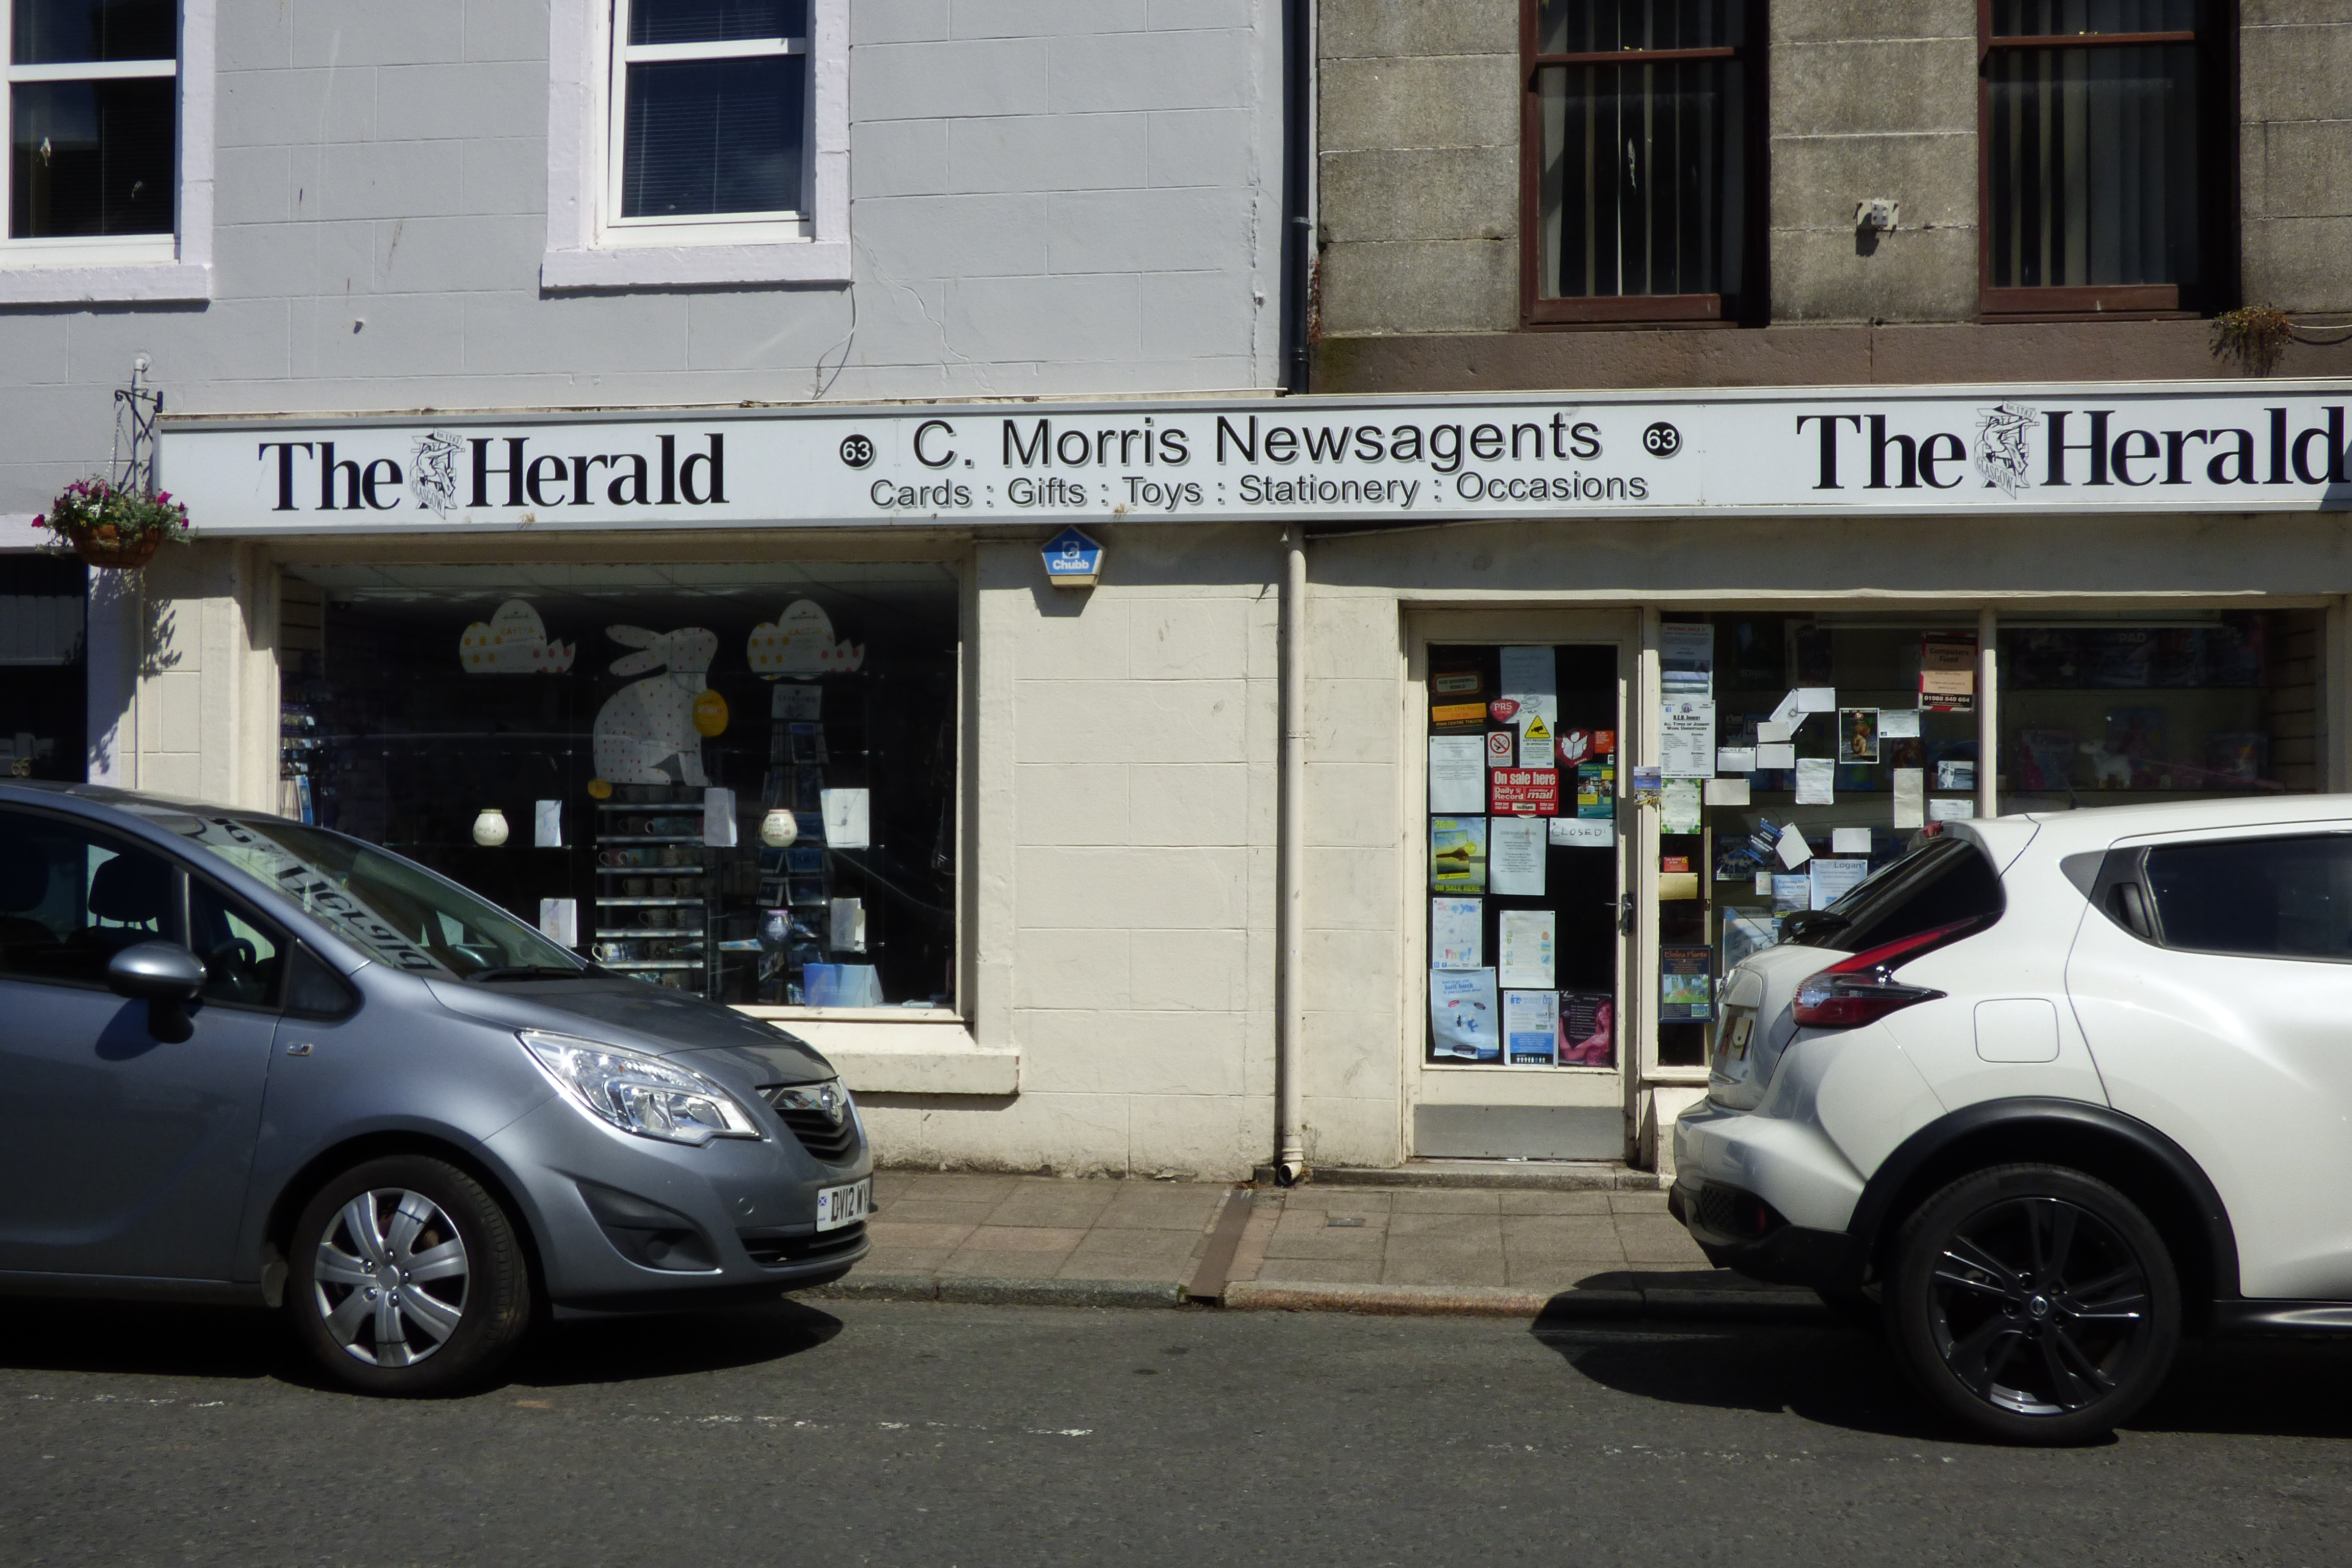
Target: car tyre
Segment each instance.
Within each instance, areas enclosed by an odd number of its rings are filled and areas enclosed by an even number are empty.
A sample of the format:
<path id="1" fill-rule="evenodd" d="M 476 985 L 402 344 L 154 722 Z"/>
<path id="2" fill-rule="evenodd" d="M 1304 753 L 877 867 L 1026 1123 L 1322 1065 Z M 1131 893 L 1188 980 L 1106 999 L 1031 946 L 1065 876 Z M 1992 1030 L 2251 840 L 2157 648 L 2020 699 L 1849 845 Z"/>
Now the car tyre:
<path id="1" fill-rule="evenodd" d="M 1928 1398 L 1979 1435 L 2012 1445 L 2059 1446 L 2095 1439 L 2137 1413 L 2163 1383 L 2178 1348 L 2182 1314 L 2177 1272 L 2161 1237 L 2137 1207 L 2115 1187 L 2078 1171 L 2044 1163 L 1990 1168 L 1960 1178 L 1929 1198 L 1906 1221 L 1896 1238 L 1885 1296 L 1886 1329 L 1894 1352 Z"/>
<path id="2" fill-rule="evenodd" d="M 496 1198 L 475 1178 L 447 1162 L 422 1155 L 394 1155 L 353 1166 L 323 1184 L 302 1209 L 291 1233 L 287 1304 L 305 1347 L 331 1377 L 354 1389 L 379 1395 L 423 1397 L 474 1387 L 489 1379 L 515 1351 L 532 1320 L 529 1268 L 516 1228 Z"/>

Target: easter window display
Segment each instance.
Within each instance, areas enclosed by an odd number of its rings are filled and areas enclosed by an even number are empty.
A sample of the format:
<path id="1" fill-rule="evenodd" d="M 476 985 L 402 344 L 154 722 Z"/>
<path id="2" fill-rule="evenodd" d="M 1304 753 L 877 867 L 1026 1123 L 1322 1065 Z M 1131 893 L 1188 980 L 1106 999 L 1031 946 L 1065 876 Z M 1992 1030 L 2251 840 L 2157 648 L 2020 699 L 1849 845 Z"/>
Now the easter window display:
<path id="1" fill-rule="evenodd" d="M 286 598 L 296 622 L 317 628 L 282 650 L 289 813 L 385 845 L 469 886 L 614 972 L 730 1003 L 831 1007 L 952 1006 L 957 585 L 949 568 L 928 564 L 329 567 L 290 567 Z"/>

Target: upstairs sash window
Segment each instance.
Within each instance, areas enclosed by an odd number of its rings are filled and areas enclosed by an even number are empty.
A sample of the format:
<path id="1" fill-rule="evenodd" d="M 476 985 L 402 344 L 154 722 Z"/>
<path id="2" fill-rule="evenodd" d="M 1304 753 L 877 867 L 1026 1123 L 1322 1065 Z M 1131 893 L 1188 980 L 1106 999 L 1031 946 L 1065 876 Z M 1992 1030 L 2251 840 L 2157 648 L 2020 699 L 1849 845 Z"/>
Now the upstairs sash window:
<path id="1" fill-rule="evenodd" d="M 2217 280 L 2203 216 L 2221 179 L 2210 143 L 2221 94 L 2212 59 L 2217 30 L 2202 0 L 1979 0 L 1982 53 L 1983 307 L 1988 316 L 2167 311 L 2197 306 Z"/>
<path id="2" fill-rule="evenodd" d="M 1522 28 L 1528 62 L 1525 272 L 1528 317 L 1534 321 L 1710 320 L 1735 314 L 1748 275 L 1756 129 L 1749 121 L 1761 84 L 1751 53 L 1756 22 L 1748 0 L 1526 0 Z"/>
<path id="3" fill-rule="evenodd" d="M 0 26 L 9 47 L 0 100 L 9 137 L 5 181 L 7 240 L 33 242 L 33 249 L 73 248 L 95 240 L 173 234 L 176 220 L 179 16 L 174 0 L 0 0 Z"/>
<path id="4" fill-rule="evenodd" d="M 809 0 L 614 0 L 614 26 L 611 211 L 617 225 L 793 222 L 807 211 Z"/>

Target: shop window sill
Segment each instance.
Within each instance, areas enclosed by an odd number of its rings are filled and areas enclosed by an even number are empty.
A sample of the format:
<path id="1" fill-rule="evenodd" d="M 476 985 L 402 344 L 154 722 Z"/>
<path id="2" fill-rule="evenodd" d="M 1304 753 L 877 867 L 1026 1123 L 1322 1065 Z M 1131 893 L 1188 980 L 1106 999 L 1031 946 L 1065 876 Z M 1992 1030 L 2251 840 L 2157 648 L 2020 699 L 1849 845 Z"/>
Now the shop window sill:
<path id="1" fill-rule="evenodd" d="M 755 244 L 635 245 L 590 248 L 550 248 L 543 256 L 541 281 L 545 291 L 646 289 L 772 284 L 846 284 L 850 279 L 850 246 L 845 241 L 819 241 Z"/>
<path id="2" fill-rule="evenodd" d="M 117 264 L 40 266 L 0 264 L 0 305 L 50 304 L 201 302 L 211 300 L 211 267 L 200 262 L 167 260 L 163 261 L 128 261 Z"/>
<path id="3" fill-rule="evenodd" d="M 951 1012 L 903 1009 L 834 1009 L 747 1005 L 737 1009 L 775 1024 L 803 1039 L 836 1066 L 853 1093 L 1003 1097 L 1016 1094 L 1019 1087 L 1019 1054 L 1016 1048 L 979 1045 L 962 1020 Z"/>

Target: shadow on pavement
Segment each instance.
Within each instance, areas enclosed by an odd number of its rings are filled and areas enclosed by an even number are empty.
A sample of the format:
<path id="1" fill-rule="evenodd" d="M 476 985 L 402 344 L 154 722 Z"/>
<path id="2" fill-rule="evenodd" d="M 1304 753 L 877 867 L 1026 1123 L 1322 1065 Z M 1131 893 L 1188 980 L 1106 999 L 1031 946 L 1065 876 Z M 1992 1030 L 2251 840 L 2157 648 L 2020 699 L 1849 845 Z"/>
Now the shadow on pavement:
<path id="1" fill-rule="evenodd" d="M 703 1312 L 621 1316 L 541 1324 L 508 1372 L 508 1383 L 542 1387 L 614 1383 L 719 1371 L 783 1359 L 819 1347 L 843 1331 L 839 1319 L 788 1298 L 772 1303 Z"/>
<path id="2" fill-rule="evenodd" d="M 1727 1323 L 1650 1318 L 1605 1323 L 1548 1309 L 1528 1331 L 1582 1375 L 1610 1388 L 1665 1403 L 1791 1415 L 1827 1426 L 1885 1436 L 1950 1442 L 1976 1442 L 1918 1397 L 1876 1333 L 1854 1327 Z M 2133 1432 L 2352 1438 L 2352 1344 L 2309 1341 L 2191 1341 L 2185 1343 L 2164 1389 L 2125 1430 Z"/>
<path id="3" fill-rule="evenodd" d="M 251 1309 L 79 1301 L 22 1300 L 0 1302 L 0 1367 L 26 1370 L 155 1374 L 242 1379 L 287 1376 L 299 1371 L 299 1353 L 275 1314 Z"/>
<path id="4" fill-rule="evenodd" d="M 340 1388 L 308 1360 L 280 1314 L 257 1309 L 41 1300 L 0 1302 L 0 1369 L 276 1381 L 322 1391 Z M 497 1385 L 548 1386 L 620 1382 L 725 1370 L 793 1356 L 823 1344 L 842 1331 L 840 1320 L 788 1299 L 772 1303 L 704 1312 L 619 1317 L 538 1324 Z"/>
<path id="5" fill-rule="evenodd" d="M 1534 1322 L 1529 1332 L 1586 1378 L 1618 1391 L 1674 1404 L 1795 1415 L 1827 1426 L 1917 1440 L 1950 1436 L 1932 1411 L 1915 1398 L 1884 1347 L 1862 1333 L 1839 1328 L 1746 1325 L 1650 1319 L 1608 1323 L 1547 1315 Z"/>
<path id="6" fill-rule="evenodd" d="M 2281 1340 L 2186 1344 L 2167 1384 L 2129 1427 L 2137 1431 L 2352 1438 L 2352 1344 Z"/>

